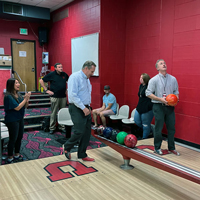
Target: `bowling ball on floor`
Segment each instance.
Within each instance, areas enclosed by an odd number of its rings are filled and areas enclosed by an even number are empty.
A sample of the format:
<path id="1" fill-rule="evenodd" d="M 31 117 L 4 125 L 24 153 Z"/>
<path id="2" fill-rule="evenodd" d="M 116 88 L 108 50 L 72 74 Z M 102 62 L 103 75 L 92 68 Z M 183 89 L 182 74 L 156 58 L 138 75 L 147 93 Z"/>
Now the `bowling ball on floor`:
<path id="1" fill-rule="evenodd" d="M 178 102 L 178 100 L 177 96 L 173 94 L 169 94 L 166 98 L 166 102 L 167 101 L 169 106 L 176 106 Z"/>
<path id="2" fill-rule="evenodd" d="M 110 138 L 111 134 L 113 129 L 110 127 L 106 127 L 103 131 L 103 136 L 108 139 Z"/>
<path id="3" fill-rule="evenodd" d="M 106 128 L 102 125 L 100 125 L 97 129 L 97 134 L 99 135 L 103 135 L 103 130 Z"/>
<path id="4" fill-rule="evenodd" d="M 116 138 L 118 143 L 120 144 L 124 144 L 124 141 L 125 137 L 129 134 L 123 131 L 122 131 L 118 133 Z"/>
<path id="5" fill-rule="evenodd" d="M 111 133 L 110 139 L 115 142 L 117 141 L 116 138 L 116 137 L 118 133 L 114 128 Z"/>
<path id="6" fill-rule="evenodd" d="M 129 134 L 125 137 L 124 142 L 124 143 L 127 147 L 134 148 L 137 143 L 137 137 L 136 136 L 132 134 Z"/>

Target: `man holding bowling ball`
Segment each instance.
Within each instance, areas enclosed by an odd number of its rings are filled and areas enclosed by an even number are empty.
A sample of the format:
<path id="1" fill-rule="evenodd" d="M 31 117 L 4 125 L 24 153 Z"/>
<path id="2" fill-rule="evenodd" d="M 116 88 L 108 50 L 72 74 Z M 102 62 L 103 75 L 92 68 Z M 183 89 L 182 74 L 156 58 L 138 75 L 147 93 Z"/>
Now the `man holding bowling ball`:
<path id="1" fill-rule="evenodd" d="M 169 153 L 172 153 L 178 156 L 181 154 L 175 150 L 174 136 L 175 134 L 175 117 L 174 106 L 169 106 L 167 101 L 166 100 L 166 96 L 170 94 L 175 94 L 179 100 L 179 98 L 178 83 L 175 77 L 167 73 L 167 66 L 164 60 L 163 59 L 159 59 L 156 63 L 156 69 L 158 70 L 158 74 L 152 78 L 150 79 L 146 92 L 146 96 L 150 98 L 152 100 L 153 106 L 153 111 L 155 118 L 155 123 L 154 144 L 154 153 L 161 155 L 163 154 L 161 147 L 162 141 L 162 131 L 164 123 L 165 122 L 168 134 L 168 147 Z"/>

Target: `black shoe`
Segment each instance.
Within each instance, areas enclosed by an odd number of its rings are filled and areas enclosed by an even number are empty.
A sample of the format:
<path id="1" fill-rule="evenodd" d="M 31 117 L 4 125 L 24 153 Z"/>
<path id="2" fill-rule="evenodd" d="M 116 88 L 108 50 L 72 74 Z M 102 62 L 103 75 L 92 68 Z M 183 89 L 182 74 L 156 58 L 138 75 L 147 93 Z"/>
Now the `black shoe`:
<path id="1" fill-rule="evenodd" d="M 65 157 L 70 160 L 71 159 L 71 155 L 69 151 L 65 150 L 64 151 Z"/>
<path id="2" fill-rule="evenodd" d="M 6 164 L 10 164 L 14 163 L 14 159 L 10 160 L 10 162 L 7 158 L 6 163 Z"/>
<path id="3" fill-rule="evenodd" d="M 14 162 L 20 162 L 26 160 L 26 158 L 25 158 L 21 155 L 20 155 L 17 157 L 14 156 Z"/>
<path id="4" fill-rule="evenodd" d="M 49 134 L 50 132 L 50 134 L 54 134 L 54 130 L 50 130 Z"/>

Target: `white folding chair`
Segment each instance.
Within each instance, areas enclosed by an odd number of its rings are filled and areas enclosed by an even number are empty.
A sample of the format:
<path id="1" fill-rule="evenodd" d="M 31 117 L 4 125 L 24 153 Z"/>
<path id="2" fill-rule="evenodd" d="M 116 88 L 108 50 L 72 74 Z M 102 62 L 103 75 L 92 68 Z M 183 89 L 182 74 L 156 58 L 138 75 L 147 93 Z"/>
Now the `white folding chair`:
<path id="1" fill-rule="evenodd" d="M 74 125 L 71 119 L 71 118 L 68 108 L 63 108 L 59 110 L 58 115 L 58 124 L 69 126 L 73 126 Z"/>
<path id="2" fill-rule="evenodd" d="M 119 115 L 119 104 L 117 102 L 117 110 L 116 115 Z"/>
<path id="3" fill-rule="evenodd" d="M 2 148 L 3 142 L 5 138 L 9 138 L 9 134 L 8 129 L 6 125 L 4 123 L 0 122 L 0 139 L 1 137 L 0 146 L 0 164 L 1 166 L 2 154 Z"/>
<path id="4" fill-rule="evenodd" d="M 111 115 L 109 116 L 111 120 L 116 120 L 127 119 L 129 115 L 129 106 L 128 105 L 124 105 L 119 108 L 119 112 L 117 116 L 117 114 L 115 115 Z"/>
<path id="5" fill-rule="evenodd" d="M 66 130 L 66 136 L 67 138 L 71 137 L 71 129 L 74 124 L 73 123 L 71 119 L 70 112 L 69 114 L 69 109 L 67 108 L 63 108 L 59 110 L 58 115 L 58 124 L 63 125 L 65 125 L 67 129 Z"/>
<path id="6" fill-rule="evenodd" d="M 135 124 L 134 117 L 136 109 L 137 108 L 133 109 L 131 113 L 131 117 L 128 119 L 122 119 L 122 123 L 127 124 Z"/>

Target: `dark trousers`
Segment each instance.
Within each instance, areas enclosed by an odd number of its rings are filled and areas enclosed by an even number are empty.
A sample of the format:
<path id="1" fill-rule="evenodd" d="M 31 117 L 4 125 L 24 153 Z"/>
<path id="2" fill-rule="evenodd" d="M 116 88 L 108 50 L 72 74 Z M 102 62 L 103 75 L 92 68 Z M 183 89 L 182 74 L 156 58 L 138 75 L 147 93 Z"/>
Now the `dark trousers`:
<path id="1" fill-rule="evenodd" d="M 65 150 L 70 151 L 73 146 L 79 142 L 78 153 L 78 158 L 83 158 L 87 157 L 86 150 L 89 143 L 90 138 L 91 134 L 91 114 L 87 116 L 85 116 L 83 111 L 74 105 L 69 104 L 69 110 L 73 124 L 74 124 L 73 129 L 73 133 L 70 138 L 64 145 Z"/>
<path id="2" fill-rule="evenodd" d="M 165 122 L 168 134 L 168 149 L 171 150 L 175 150 L 174 136 L 175 134 L 175 118 L 174 107 L 170 106 L 164 106 L 160 103 L 154 103 L 153 106 L 153 111 L 155 118 L 155 125 L 154 142 L 154 146 L 156 150 L 160 149 L 161 148 L 162 140 L 162 131 L 164 123 Z"/>
<path id="3" fill-rule="evenodd" d="M 21 141 L 23 137 L 24 129 L 24 119 L 21 119 L 21 120 L 14 122 L 5 123 L 8 128 L 9 134 L 8 151 L 8 156 L 13 156 L 13 151 L 15 148 L 15 153 L 19 153 L 21 145 Z"/>

